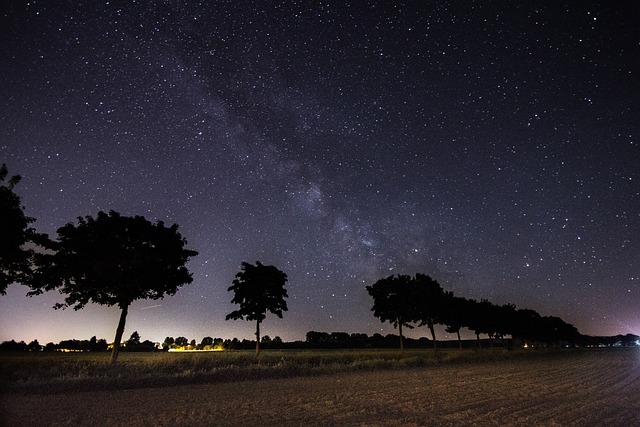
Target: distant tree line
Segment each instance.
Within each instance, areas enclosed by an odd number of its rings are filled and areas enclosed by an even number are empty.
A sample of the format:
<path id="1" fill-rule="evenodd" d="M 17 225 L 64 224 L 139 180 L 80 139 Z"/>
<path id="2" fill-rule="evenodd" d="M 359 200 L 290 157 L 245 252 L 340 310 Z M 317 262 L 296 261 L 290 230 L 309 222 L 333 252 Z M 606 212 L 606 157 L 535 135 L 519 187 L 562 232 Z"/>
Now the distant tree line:
<path id="1" fill-rule="evenodd" d="M 157 344 L 149 340 L 140 341 L 142 340 L 138 332 L 135 330 L 127 341 L 125 341 L 125 345 L 123 350 L 127 351 L 140 352 L 148 352 L 158 350 Z"/>
<path id="2" fill-rule="evenodd" d="M 110 346 L 106 339 L 98 339 L 94 336 L 88 340 L 79 340 L 75 339 L 63 340 L 56 344 L 52 342 L 42 345 L 37 340 L 31 341 L 28 345 L 23 341 L 17 342 L 13 340 L 0 343 L 0 351 L 71 351 L 94 352 L 103 352 L 109 350 Z M 148 340 L 140 341 L 140 336 L 136 330 L 125 343 L 125 351 L 152 351 L 157 350 L 156 344 Z"/>
<path id="3" fill-rule="evenodd" d="M 45 345 L 41 345 L 37 340 L 31 341 L 28 345 L 23 341 L 17 342 L 13 340 L 0 343 L 0 351 L 45 351 L 49 352 L 58 351 L 82 351 L 103 352 L 108 349 L 108 342 L 104 339 L 98 339 L 94 336 L 89 340 L 76 340 L 78 339 L 63 340 L 56 344 L 50 342 Z"/>
<path id="4" fill-rule="evenodd" d="M 322 349 L 325 348 L 392 348 L 397 347 L 398 341 L 398 336 L 393 334 L 383 335 L 375 332 L 372 336 L 364 333 L 358 333 L 334 332 L 330 333 L 324 332 L 309 331 L 306 335 L 306 347 Z M 430 340 L 425 337 L 417 339 L 405 338 L 404 345 L 410 348 L 425 348 L 430 344 Z"/>
<path id="5" fill-rule="evenodd" d="M 261 346 L 266 349 L 333 349 L 398 348 L 398 336 L 394 334 L 383 335 L 376 332 L 370 336 L 364 333 L 328 332 L 309 331 L 306 335 L 306 340 L 286 342 L 277 337 L 271 339 L 265 335 L 261 340 Z M 166 351 L 170 349 L 201 350 L 221 349 L 226 350 L 250 350 L 255 348 L 255 341 L 251 340 L 234 338 L 228 339 L 205 337 L 197 344 L 195 339 L 189 340 L 184 337 L 173 338 L 168 336 L 160 347 L 149 341 L 140 342 L 141 346 L 130 345 L 128 341 L 122 351 Z M 13 340 L 0 343 L 0 352 L 52 351 L 82 351 L 103 352 L 108 350 L 109 345 L 105 339 L 98 339 L 94 336 L 89 340 L 63 340 L 56 344 L 52 342 L 42 345 L 36 340 L 32 341 L 28 344 L 23 341 L 17 342 Z M 587 347 L 625 347 L 640 346 L 640 336 L 632 334 L 609 336 L 593 336 L 581 335 L 577 341 L 577 345 Z M 428 348 L 432 343 L 428 338 L 422 337 L 417 339 L 405 338 L 405 348 Z M 461 341 L 463 348 L 470 348 L 478 346 L 475 339 Z M 442 347 L 457 347 L 458 343 L 454 341 L 446 341 L 440 343 Z M 497 341 L 496 346 L 510 345 L 511 338 L 504 341 Z M 484 345 L 488 345 L 489 338 L 483 339 Z"/>
<path id="6" fill-rule="evenodd" d="M 190 340 L 182 336 L 175 338 L 167 336 L 161 345 L 162 350 L 176 349 L 193 350 L 212 350 L 220 346 L 223 341 L 221 338 L 213 338 L 209 336 L 203 338 L 198 345 L 195 339 Z"/>

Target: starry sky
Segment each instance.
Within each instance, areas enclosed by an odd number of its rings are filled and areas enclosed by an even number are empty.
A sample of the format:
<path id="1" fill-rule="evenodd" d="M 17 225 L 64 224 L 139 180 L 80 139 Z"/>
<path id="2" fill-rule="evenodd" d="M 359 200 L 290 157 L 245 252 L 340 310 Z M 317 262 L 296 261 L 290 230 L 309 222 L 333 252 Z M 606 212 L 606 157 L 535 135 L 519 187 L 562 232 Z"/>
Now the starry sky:
<path id="1" fill-rule="evenodd" d="M 428 273 L 456 295 L 537 310 L 540 314 L 559 316 L 587 335 L 640 334 L 640 253 L 639 42 L 640 5 L 634 1 L 509 2 L 459 1 L 92 1 L 62 2 L 9 0 L 0 5 L 0 162 L 24 178 L 16 189 L 37 230 L 55 236 L 58 227 L 104 209 L 176 224 L 198 256 L 189 261 L 194 281 L 164 300 L 135 302 L 129 310 L 125 339 L 136 329 L 144 340 L 162 341 L 165 336 L 253 338 L 254 323 L 223 320 L 234 308 L 228 288 L 242 261 L 270 263 L 288 273 L 289 310 L 281 320 L 269 315 L 261 328 L 263 334 L 301 341 L 309 330 L 392 334 L 394 328 L 375 319 L 365 286 L 392 274 Z M 0 299 L 0 341 L 37 339 L 42 343 L 65 339 L 114 338 L 119 309 L 92 305 L 80 311 L 52 309 L 63 297 L 55 292 L 27 299 L 27 287 L 13 284 Z M 422 327 L 408 336 L 427 336 Z"/>

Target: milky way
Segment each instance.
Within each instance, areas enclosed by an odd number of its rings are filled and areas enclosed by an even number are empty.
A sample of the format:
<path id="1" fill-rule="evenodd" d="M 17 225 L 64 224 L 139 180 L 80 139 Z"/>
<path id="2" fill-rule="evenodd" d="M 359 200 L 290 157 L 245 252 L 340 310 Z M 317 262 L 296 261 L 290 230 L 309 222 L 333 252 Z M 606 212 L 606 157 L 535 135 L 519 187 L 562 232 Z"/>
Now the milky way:
<path id="1" fill-rule="evenodd" d="M 517 7 L 509 2 L 180 2 L 9 2 L 1 8 L 0 162 L 24 178 L 16 189 L 37 230 L 55 236 L 57 227 L 104 209 L 176 224 L 198 255 L 189 265 L 195 281 L 161 301 L 138 301 L 130 310 L 125 337 L 137 329 L 143 339 L 162 341 L 165 336 L 252 338 L 254 324 L 223 320 L 233 308 L 228 288 L 242 261 L 271 263 L 289 274 L 289 310 L 281 321 L 267 316 L 262 333 L 288 340 L 303 339 L 306 331 L 393 332 L 373 317 L 365 286 L 392 274 L 427 273 L 457 295 L 535 309 L 542 314 L 559 316 L 586 334 L 640 333 L 640 190 L 638 132 L 640 120 L 638 71 L 640 6 L 634 2 L 536 2 Z M 50 308 L 63 297 L 55 293 L 27 299 L 24 286 L 12 285 L 0 300 L 0 339 L 56 341 L 63 339 L 113 338 L 119 310 L 94 305 L 77 312 Z"/>

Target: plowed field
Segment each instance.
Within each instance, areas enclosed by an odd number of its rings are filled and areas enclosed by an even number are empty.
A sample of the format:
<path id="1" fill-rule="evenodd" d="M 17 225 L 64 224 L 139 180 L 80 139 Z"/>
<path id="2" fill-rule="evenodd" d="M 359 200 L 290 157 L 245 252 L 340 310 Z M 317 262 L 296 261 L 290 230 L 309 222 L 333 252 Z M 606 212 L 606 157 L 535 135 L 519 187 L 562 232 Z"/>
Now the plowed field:
<path id="1" fill-rule="evenodd" d="M 560 356 L 493 362 L 441 365 L 431 367 L 307 377 L 131 390 L 86 392 L 61 395 L 7 395 L 2 397 L 2 425 L 252 425 L 369 425 L 391 426 L 535 425 L 617 426 L 640 425 L 640 349 L 614 349 L 605 351 L 582 352 Z"/>

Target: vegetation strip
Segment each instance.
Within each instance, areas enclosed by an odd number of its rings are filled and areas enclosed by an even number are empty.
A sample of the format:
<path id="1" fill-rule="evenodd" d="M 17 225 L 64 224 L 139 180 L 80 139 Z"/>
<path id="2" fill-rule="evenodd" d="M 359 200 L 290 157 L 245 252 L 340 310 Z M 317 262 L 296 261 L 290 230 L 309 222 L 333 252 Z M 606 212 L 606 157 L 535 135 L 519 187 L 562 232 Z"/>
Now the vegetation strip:
<path id="1" fill-rule="evenodd" d="M 580 353 L 580 350 L 520 350 L 488 349 L 480 352 L 471 350 L 408 350 L 401 354 L 396 350 L 327 350 L 297 351 L 263 351 L 259 357 L 249 351 L 190 353 L 122 353 L 120 365 L 116 367 L 108 363 L 101 353 L 80 353 L 54 354 L 39 353 L 1 354 L 0 386 L 3 393 L 38 394 L 54 394 L 78 391 L 150 388 L 183 385 L 311 376 L 350 372 L 415 368 L 458 363 L 476 363 L 562 356 Z"/>

